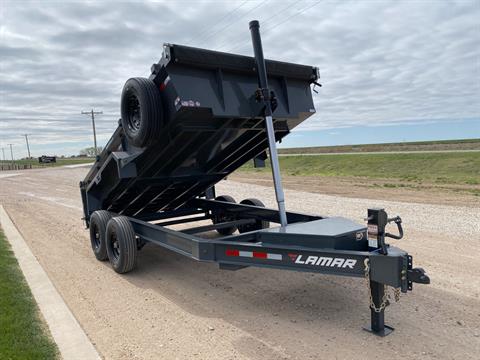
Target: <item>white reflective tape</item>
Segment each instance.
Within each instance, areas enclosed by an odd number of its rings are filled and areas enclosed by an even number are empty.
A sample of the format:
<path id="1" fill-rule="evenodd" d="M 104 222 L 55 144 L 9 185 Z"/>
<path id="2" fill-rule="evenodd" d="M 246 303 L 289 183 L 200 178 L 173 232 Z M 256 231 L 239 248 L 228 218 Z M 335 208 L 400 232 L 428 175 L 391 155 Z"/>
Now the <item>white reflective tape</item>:
<path id="1" fill-rule="evenodd" d="M 276 260 L 282 260 L 282 255 L 280 254 L 272 254 L 268 253 L 267 255 L 267 259 Z"/>
<path id="2" fill-rule="evenodd" d="M 267 257 L 265 258 L 272 260 L 281 260 L 283 259 L 281 254 L 275 254 L 267 253 L 266 255 Z M 253 251 L 239 251 L 239 255 L 238 256 L 242 257 L 246 257 L 253 258 Z M 263 254 L 265 254 L 264 252 Z"/>
<path id="3" fill-rule="evenodd" d="M 253 252 L 249 251 L 239 251 L 239 256 L 246 257 L 253 257 Z"/>

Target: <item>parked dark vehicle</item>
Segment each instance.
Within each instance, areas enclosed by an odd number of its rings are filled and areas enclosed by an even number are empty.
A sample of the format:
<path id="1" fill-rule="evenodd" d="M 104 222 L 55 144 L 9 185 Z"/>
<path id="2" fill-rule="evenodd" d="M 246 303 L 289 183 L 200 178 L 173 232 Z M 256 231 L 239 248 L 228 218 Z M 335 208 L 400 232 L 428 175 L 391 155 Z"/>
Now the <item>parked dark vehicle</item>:
<path id="1" fill-rule="evenodd" d="M 43 155 L 38 158 L 40 164 L 41 163 L 56 163 L 56 156 L 49 156 Z"/>
<path id="2" fill-rule="evenodd" d="M 152 66 L 150 78 L 131 78 L 125 84 L 121 100 L 121 117 L 117 129 L 80 186 L 86 224 L 90 229 L 92 249 L 98 260 L 109 260 L 114 270 L 119 273 L 130 272 L 135 266 L 137 253 L 146 243 L 154 243 L 195 260 L 219 263 L 220 269 L 233 270 L 254 266 L 359 277 L 365 279 L 370 293 L 371 325 L 368 329 L 378 335 L 387 335 L 392 329 L 384 324 L 384 311 L 389 302 L 385 286 L 393 287 L 395 296 L 412 289 L 413 282 L 428 284 L 430 279 L 421 268 L 413 268 L 412 257 L 402 250 L 386 243 L 385 237 L 400 239 L 403 233 L 400 217 L 388 218 L 384 209 L 368 209 L 367 224 L 358 224 L 346 218 L 312 215 L 285 211 L 275 142 L 281 140 L 294 128 L 315 113 L 311 87 L 318 85 L 319 72 L 316 67 L 264 60 L 258 22 L 252 21 L 250 25 L 255 57 L 242 56 L 166 43 L 161 60 Z M 238 203 L 229 195 L 216 195 L 215 184 L 252 159 L 256 166 L 263 166 L 268 149 L 279 210 L 265 208 L 260 200 L 253 198 L 244 199 Z M 192 223 L 209 219 L 211 224 L 173 230 L 168 226 Z M 395 223 L 399 233 L 395 235 L 386 232 L 387 223 Z M 212 239 L 201 235 L 216 230 L 222 236 Z"/>

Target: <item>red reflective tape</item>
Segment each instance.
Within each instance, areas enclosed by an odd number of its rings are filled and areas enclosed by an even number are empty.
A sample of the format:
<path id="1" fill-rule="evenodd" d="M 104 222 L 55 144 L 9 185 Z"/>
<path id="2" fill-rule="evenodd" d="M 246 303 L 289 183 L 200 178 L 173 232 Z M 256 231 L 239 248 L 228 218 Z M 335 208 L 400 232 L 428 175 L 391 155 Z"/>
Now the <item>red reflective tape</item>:
<path id="1" fill-rule="evenodd" d="M 266 259 L 267 257 L 267 253 L 261 252 L 257 252 L 253 251 L 253 257 L 255 258 L 259 258 Z"/>
<path id="2" fill-rule="evenodd" d="M 225 251 L 226 256 L 239 256 L 239 250 L 231 249 L 226 249 L 226 253 Z"/>

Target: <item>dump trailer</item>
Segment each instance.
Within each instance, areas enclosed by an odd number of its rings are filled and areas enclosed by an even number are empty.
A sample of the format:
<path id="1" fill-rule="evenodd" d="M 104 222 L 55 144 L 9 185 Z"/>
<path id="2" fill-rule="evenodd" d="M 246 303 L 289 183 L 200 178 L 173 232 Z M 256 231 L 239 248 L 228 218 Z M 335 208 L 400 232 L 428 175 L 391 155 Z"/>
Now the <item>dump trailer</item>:
<path id="1" fill-rule="evenodd" d="M 124 85 L 121 100 L 121 118 L 113 135 L 80 185 L 86 226 L 90 229 L 91 244 L 95 257 L 101 261 L 109 260 L 115 272 L 125 273 L 134 269 L 138 252 L 149 242 L 195 260 L 218 263 L 221 270 L 238 270 L 250 266 L 358 277 L 363 279 L 368 288 L 371 322 L 367 328 L 372 333 L 383 336 L 391 332 L 392 328 L 384 324 L 384 311 L 391 301 L 412 289 L 412 283 L 430 283 L 423 269 L 413 267 L 412 257 L 406 252 L 386 243 L 386 237 L 400 239 L 403 235 L 400 216 L 389 218 L 383 208 L 368 208 L 366 224 L 359 224 L 343 217 L 330 217 L 286 211 L 276 146 L 291 130 L 315 113 L 311 87 L 320 86 L 318 69 L 314 67 L 264 59 L 258 21 L 251 21 L 250 26 L 254 55 L 250 57 L 165 43 L 161 60 L 152 66 L 150 78 L 131 78 Z M 216 195 L 215 184 L 249 161 L 254 161 L 255 166 L 264 166 L 268 157 L 271 165 L 278 209 L 267 209 L 260 200 L 252 197 L 236 202 L 230 195 Z M 394 234 L 385 231 L 389 223 L 395 224 L 398 231 Z M 218 237 L 207 236 L 210 231 L 217 231 Z"/>

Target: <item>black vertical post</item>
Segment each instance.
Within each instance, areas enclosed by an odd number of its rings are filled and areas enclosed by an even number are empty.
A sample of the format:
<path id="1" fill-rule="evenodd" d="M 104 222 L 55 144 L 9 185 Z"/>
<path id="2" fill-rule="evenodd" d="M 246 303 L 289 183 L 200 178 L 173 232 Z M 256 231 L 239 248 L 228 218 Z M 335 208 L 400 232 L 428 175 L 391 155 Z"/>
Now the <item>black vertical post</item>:
<path id="1" fill-rule="evenodd" d="M 371 320 L 370 327 L 364 329 L 376 335 L 383 337 L 389 335 L 395 328 L 385 325 L 384 318 L 384 309 L 378 312 L 370 306 L 371 316 Z M 373 303 L 377 309 L 381 306 L 383 299 L 385 291 L 385 285 L 374 281 L 370 281 L 370 289 Z"/>
<path id="2" fill-rule="evenodd" d="M 380 253 L 387 255 L 388 251 L 385 242 L 385 228 L 387 224 L 388 218 L 387 214 L 384 209 L 380 208 L 369 208 L 368 211 L 368 229 L 369 249 L 370 251 L 374 250 L 379 249 Z"/>
<path id="3" fill-rule="evenodd" d="M 377 312 L 372 308 L 370 308 L 371 312 L 371 328 L 372 332 L 378 333 L 384 331 L 385 324 L 384 323 L 384 310 Z M 370 281 L 370 289 L 372 297 L 373 302 L 378 309 L 382 301 L 384 294 L 385 288 L 384 290 L 384 285 L 374 281 Z"/>
<path id="4" fill-rule="evenodd" d="M 378 208 L 368 209 L 368 231 L 369 251 L 379 252 L 381 254 L 387 255 L 388 253 L 387 247 L 385 243 L 385 229 L 388 219 L 387 214 L 384 209 Z M 371 320 L 370 327 L 364 329 L 379 336 L 385 336 L 389 334 L 394 330 L 392 327 L 385 325 L 384 318 L 384 309 L 377 312 L 372 306 L 372 305 L 379 310 L 383 300 L 385 292 L 385 285 L 377 282 L 369 280 L 371 299 L 374 304 L 370 304 Z M 372 270 L 370 266 L 370 274 Z"/>

